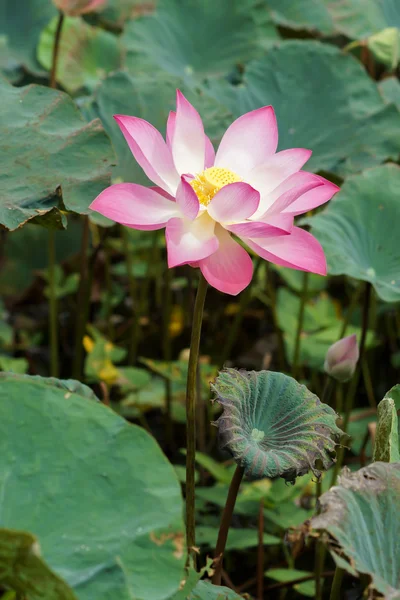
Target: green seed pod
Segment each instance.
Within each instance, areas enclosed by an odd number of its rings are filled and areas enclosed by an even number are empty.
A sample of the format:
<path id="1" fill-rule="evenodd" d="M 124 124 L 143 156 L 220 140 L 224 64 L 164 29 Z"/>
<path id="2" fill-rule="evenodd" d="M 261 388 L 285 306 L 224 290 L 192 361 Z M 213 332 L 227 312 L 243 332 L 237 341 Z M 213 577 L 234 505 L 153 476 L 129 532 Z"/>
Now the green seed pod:
<path id="1" fill-rule="evenodd" d="M 229 450 L 238 464 L 245 469 L 245 473 L 249 478 L 282 477 L 287 481 L 293 482 L 297 476 L 305 474 L 310 470 L 319 478 L 320 472 L 316 467 L 316 463 L 327 470 L 334 462 L 335 448 L 343 432 L 335 425 L 338 414 L 305 387 L 292 378 L 281 373 L 266 371 L 257 372 L 239 371 L 232 369 L 226 369 L 220 373 L 212 387 L 216 395 L 215 401 L 222 405 L 224 411 L 215 424 L 218 425 L 220 448 Z"/>

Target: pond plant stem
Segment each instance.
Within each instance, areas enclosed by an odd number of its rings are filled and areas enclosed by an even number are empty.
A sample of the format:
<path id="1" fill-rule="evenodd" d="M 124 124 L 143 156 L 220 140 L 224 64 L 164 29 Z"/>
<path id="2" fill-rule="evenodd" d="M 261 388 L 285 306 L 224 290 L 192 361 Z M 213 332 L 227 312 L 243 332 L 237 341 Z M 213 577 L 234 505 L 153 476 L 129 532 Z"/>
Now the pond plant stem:
<path id="1" fill-rule="evenodd" d="M 57 85 L 56 82 L 57 66 L 59 53 L 59 49 L 64 18 L 64 13 L 60 11 L 59 14 L 56 32 L 54 40 L 52 58 L 52 63 L 50 75 L 50 82 L 49 84 L 51 88 L 55 89 Z"/>
<path id="2" fill-rule="evenodd" d="M 195 303 L 193 317 L 188 368 L 186 398 L 186 444 L 187 448 L 186 461 L 186 538 L 188 552 L 195 562 L 195 464 L 196 440 L 196 402 L 197 380 L 197 367 L 199 359 L 200 342 L 204 305 L 208 285 L 202 274 L 200 275 Z"/>
<path id="3" fill-rule="evenodd" d="M 171 360 L 171 337 L 170 326 L 171 316 L 172 294 L 171 286 L 173 278 L 173 270 L 167 267 L 165 274 L 164 281 L 165 291 L 163 305 L 163 355 L 164 359 L 168 364 Z M 165 382 L 165 425 L 166 443 L 169 451 L 172 453 L 174 449 L 174 432 L 172 414 L 172 383 L 170 379 L 166 377 Z"/>
<path id="4" fill-rule="evenodd" d="M 307 299 L 308 293 L 309 273 L 304 271 L 303 276 L 303 281 L 301 293 L 299 312 L 298 316 L 297 327 L 294 350 L 293 357 L 292 371 L 292 375 L 295 379 L 298 374 L 299 361 L 300 357 L 301 335 L 303 328 L 305 307 Z"/>
<path id="5" fill-rule="evenodd" d="M 72 371 L 74 379 L 80 379 L 83 359 L 83 338 L 85 334 L 89 310 L 89 296 L 90 290 L 89 277 L 88 254 L 90 234 L 89 224 L 89 220 L 88 216 L 84 216 L 81 242 L 80 257 L 80 268 L 79 285 L 77 295 L 77 308 L 75 334 L 75 343 L 73 365 Z"/>
<path id="6" fill-rule="evenodd" d="M 370 282 L 367 282 L 365 287 L 363 313 L 362 316 L 362 330 L 359 348 L 359 359 L 356 372 L 350 382 L 344 405 L 345 410 L 343 422 L 341 427 L 344 432 L 347 433 L 348 426 L 360 377 L 365 351 L 365 347 L 368 328 L 372 290 L 372 286 Z M 335 485 L 338 475 L 343 463 L 345 449 L 342 445 L 339 449 L 332 477 L 331 486 Z"/>
<path id="7" fill-rule="evenodd" d="M 48 256 L 49 264 L 48 277 L 49 299 L 49 326 L 50 348 L 50 375 L 53 377 L 59 377 L 59 372 L 58 338 L 58 315 L 57 304 L 55 272 L 56 262 L 55 239 L 55 230 L 49 230 L 48 239 Z"/>
<path id="8" fill-rule="evenodd" d="M 343 576 L 344 572 L 343 569 L 337 566 L 335 572 L 332 584 L 330 596 L 330 600 L 341 600 L 342 596 L 341 595 L 341 588 Z"/>
<path id="9" fill-rule="evenodd" d="M 225 549 L 229 530 L 236 501 L 237 496 L 244 473 L 244 469 L 238 465 L 235 471 L 231 481 L 225 506 L 223 510 L 219 531 L 215 553 L 215 568 L 212 583 L 215 585 L 221 585 L 221 576 L 222 572 L 223 556 Z"/>
<path id="10" fill-rule="evenodd" d="M 225 344 L 222 350 L 219 361 L 220 370 L 230 357 L 233 347 L 237 339 L 238 335 L 244 316 L 246 309 L 251 301 L 252 287 L 253 283 L 256 282 L 259 269 L 262 263 L 262 259 L 258 258 L 255 263 L 252 280 L 248 286 L 240 295 L 238 309 L 232 324 L 229 330 L 229 333 Z"/>
<path id="11" fill-rule="evenodd" d="M 259 504 L 258 525 L 258 540 L 257 563 L 257 596 L 258 600 L 263 600 L 264 596 L 264 500 L 262 499 Z"/>
<path id="12" fill-rule="evenodd" d="M 59 371 L 58 346 L 58 326 L 57 303 L 56 293 L 55 270 L 56 263 L 55 252 L 55 232 L 49 229 L 48 248 L 49 270 L 49 326 L 50 348 L 50 373 L 52 377 L 58 377 Z M 64 19 L 64 15 L 60 11 L 53 48 L 51 73 L 49 86 L 56 89 L 56 75 L 57 63 L 62 27 Z"/>

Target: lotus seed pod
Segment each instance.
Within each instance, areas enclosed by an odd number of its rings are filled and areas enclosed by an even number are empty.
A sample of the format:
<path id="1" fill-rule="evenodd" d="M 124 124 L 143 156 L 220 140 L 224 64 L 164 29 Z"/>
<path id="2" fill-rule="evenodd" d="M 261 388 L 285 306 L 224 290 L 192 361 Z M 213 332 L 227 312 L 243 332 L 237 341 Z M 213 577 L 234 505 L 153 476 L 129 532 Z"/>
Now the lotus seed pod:
<path id="1" fill-rule="evenodd" d="M 319 398 L 294 379 L 281 373 L 267 371 L 253 372 L 226 369 L 220 373 L 212 387 L 216 395 L 215 399 L 223 408 L 223 412 L 217 421 L 220 447 L 229 451 L 248 477 L 256 479 L 266 477 L 273 478 L 279 476 L 292 483 L 297 476 L 305 474 L 310 470 L 318 477 L 320 473 L 319 468 L 328 469 L 334 461 L 335 448 L 343 432 L 335 425 L 338 416 L 332 408 L 322 403 Z"/>
<path id="2" fill-rule="evenodd" d="M 324 367 L 325 371 L 333 378 L 341 382 L 348 381 L 353 376 L 359 357 L 359 350 L 357 342 L 356 334 L 346 337 L 331 345 L 327 352 Z"/>
<path id="3" fill-rule="evenodd" d="M 66 15 L 71 16 L 77 16 L 98 10 L 100 8 L 105 4 L 106 0 L 52 0 L 56 7 Z"/>

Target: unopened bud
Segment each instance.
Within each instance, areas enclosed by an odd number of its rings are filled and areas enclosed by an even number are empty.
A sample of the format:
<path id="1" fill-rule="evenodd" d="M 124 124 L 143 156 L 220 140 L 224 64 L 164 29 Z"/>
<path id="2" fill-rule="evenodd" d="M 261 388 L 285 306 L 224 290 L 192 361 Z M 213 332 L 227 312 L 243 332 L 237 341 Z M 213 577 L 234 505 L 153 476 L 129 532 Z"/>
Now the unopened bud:
<path id="1" fill-rule="evenodd" d="M 324 370 L 332 377 L 340 382 L 344 382 L 348 380 L 353 376 L 359 356 L 359 350 L 357 342 L 356 333 L 347 337 L 341 339 L 332 345 L 330 347 L 327 352 L 324 365 Z"/>
<path id="2" fill-rule="evenodd" d="M 105 4 L 106 0 L 53 0 L 53 2 L 58 9 L 68 16 L 77 16 L 91 12 L 97 10 Z"/>

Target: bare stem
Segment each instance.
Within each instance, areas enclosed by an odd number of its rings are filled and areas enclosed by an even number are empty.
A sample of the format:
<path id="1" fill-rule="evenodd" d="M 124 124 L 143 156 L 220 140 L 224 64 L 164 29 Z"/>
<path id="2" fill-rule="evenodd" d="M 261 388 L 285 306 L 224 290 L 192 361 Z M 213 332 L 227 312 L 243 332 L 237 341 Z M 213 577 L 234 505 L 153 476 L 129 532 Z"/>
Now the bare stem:
<path id="1" fill-rule="evenodd" d="M 370 308 L 371 300 L 372 286 L 368 281 L 365 288 L 362 324 L 362 331 L 359 349 L 359 358 L 357 371 L 350 382 L 348 391 L 345 402 L 345 413 L 342 428 L 346 434 L 352 410 L 364 359 L 366 338 L 368 329 Z M 338 452 L 337 459 L 333 472 L 331 486 L 335 485 L 338 474 L 342 466 L 344 457 L 344 449 L 342 446 Z"/>
<path id="2" fill-rule="evenodd" d="M 257 564 L 257 597 L 259 600 L 263 600 L 264 596 L 264 502 L 265 501 L 261 500 L 259 505 L 258 526 L 258 541 Z"/>
<path id="3" fill-rule="evenodd" d="M 303 282 L 301 294 L 301 298 L 299 310 L 298 319 L 293 358 L 292 372 L 294 379 L 297 376 L 300 356 L 301 334 L 303 329 L 304 315 L 308 292 L 308 287 L 309 273 L 304 271 L 303 276 Z"/>
<path id="4" fill-rule="evenodd" d="M 237 466 L 232 479 L 229 490 L 225 506 L 222 515 L 218 537 L 215 553 L 216 564 L 212 582 L 215 585 L 221 585 L 222 562 L 228 536 L 229 529 L 231 522 L 237 496 L 244 473 L 244 468 Z"/>
<path id="5" fill-rule="evenodd" d="M 80 379 L 81 375 L 83 355 L 83 347 L 82 342 L 85 332 L 89 309 L 89 276 L 88 253 L 90 233 L 88 216 L 84 216 L 81 242 L 80 257 L 80 271 L 79 286 L 77 296 L 77 308 L 75 334 L 75 347 L 73 365 L 73 379 Z"/>
<path id="6" fill-rule="evenodd" d="M 49 296 L 49 326 L 50 348 L 50 373 L 52 377 L 58 377 L 59 373 L 58 337 L 58 316 L 56 290 L 55 272 L 56 262 L 55 239 L 55 230 L 49 230 L 48 237 L 48 252 L 49 268 L 48 272 Z"/>
<path id="7" fill-rule="evenodd" d="M 187 443 L 186 466 L 186 535 L 188 552 L 195 559 L 194 549 L 195 547 L 195 463 L 196 441 L 196 396 L 197 368 L 199 357 L 201 331 L 204 306 L 207 289 L 207 283 L 202 274 L 200 276 L 194 308 L 188 368 L 186 400 L 186 433 Z"/>
<path id="8" fill-rule="evenodd" d="M 341 586 L 344 572 L 341 568 L 337 566 L 335 572 L 332 584 L 330 596 L 330 600 L 340 600 L 342 596 L 341 595 Z"/>
<path id="9" fill-rule="evenodd" d="M 52 64 L 50 76 L 50 87 L 56 89 L 56 75 L 60 43 L 63 24 L 64 18 L 64 14 L 60 11 L 54 40 L 53 49 L 52 60 Z"/>

